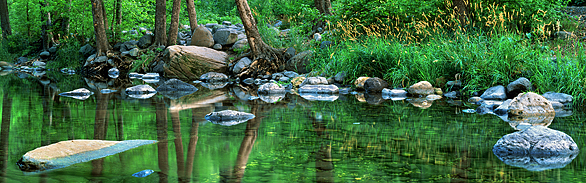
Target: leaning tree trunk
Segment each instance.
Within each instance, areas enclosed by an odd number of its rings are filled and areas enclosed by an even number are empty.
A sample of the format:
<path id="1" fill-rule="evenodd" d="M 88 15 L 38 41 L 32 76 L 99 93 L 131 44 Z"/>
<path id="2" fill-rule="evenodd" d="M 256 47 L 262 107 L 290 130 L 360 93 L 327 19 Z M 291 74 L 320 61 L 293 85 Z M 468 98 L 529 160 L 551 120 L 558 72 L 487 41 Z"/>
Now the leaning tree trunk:
<path id="1" fill-rule="evenodd" d="M 181 5 L 180 5 L 181 0 L 173 0 L 172 14 L 171 21 L 168 38 L 167 45 L 168 46 L 175 45 L 177 41 L 178 31 L 178 27 L 179 17 Z"/>
<path id="2" fill-rule="evenodd" d="M 156 0 L 156 4 L 155 23 L 155 44 L 153 45 L 157 46 L 166 45 L 167 41 L 166 30 L 166 0 Z"/>
<path id="3" fill-rule="evenodd" d="M 8 6 L 7 5 L 7 0 L 0 0 L 0 20 L 2 31 L 2 36 L 5 38 L 12 34 L 9 18 Z"/>
<path id="4" fill-rule="evenodd" d="M 191 32 L 193 32 L 197 27 L 198 26 L 197 21 L 197 15 L 195 10 L 194 1 L 195 0 L 186 0 L 187 6 L 187 11 L 189 19 Z"/>
<path id="5" fill-rule="evenodd" d="M 92 4 L 92 12 L 93 16 L 94 28 L 96 40 L 96 46 L 97 48 L 96 55 L 101 55 L 105 54 L 108 49 L 108 42 L 105 30 L 104 23 L 104 16 L 102 13 L 103 0 L 91 0 Z"/>
<path id="6" fill-rule="evenodd" d="M 248 41 L 252 54 L 253 61 L 251 65 L 238 75 L 238 77 L 254 76 L 262 74 L 271 74 L 280 71 L 284 70 L 286 62 L 283 58 L 284 49 L 276 49 L 268 45 L 262 41 L 260 34 L 258 30 L 256 22 L 253 16 L 249 6 L 246 0 L 235 0 L 242 22 L 244 26 Z"/>

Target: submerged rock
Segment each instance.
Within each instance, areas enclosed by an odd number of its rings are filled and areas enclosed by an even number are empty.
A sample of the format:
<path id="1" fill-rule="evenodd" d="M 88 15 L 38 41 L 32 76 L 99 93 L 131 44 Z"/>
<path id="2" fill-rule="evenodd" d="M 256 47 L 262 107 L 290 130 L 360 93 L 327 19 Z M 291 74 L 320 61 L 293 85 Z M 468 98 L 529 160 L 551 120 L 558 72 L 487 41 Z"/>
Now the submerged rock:
<path id="1" fill-rule="evenodd" d="M 212 83 L 208 83 L 202 82 L 204 83 L 200 83 L 200 85 L 211 90 L 214 90 L 223 88 L 229 84 L 228 82 L 220 82 Z"/>
<path id="2" fill-rule="evenodd" d="M 225 126 L 230 126 L 245 122 L 256 117 L 255 116 L 254 114 L 230 110 L 224 110 L 224 111 L 208 113 L 205 117 L 205 119 L 215 124 L 217 124 Z"/>
<path id="3" fill-rule="evenodd" d="M 37 172 L 61 168 L 69 166 L 77 163 L 86 162 L 95 159 L 101 158 L 119 153 L 130 149 L 149 144 L 156 143 L 154 140 L 138 140 L 116 141 L 94 140 L 71 140 L 67 141 L 63 141 L 46 146 L 40 147 L 34 150 L 28 152 L 16 163 L 23 172 Z"/>
<path id="4" fill-rule="evenodd" d="M 199 89 L 192 85 L 176 79 L 170 79 L 156 89 L 157 91 L 158 92 L 171 99 L 177 99 L 195 92 Z"/>
<path id="5" fill-rule="evenodd" d="M 94 94 L 93 92 L 89 91 L 90 90 L 83 88 L 82 88 L 67 92 L 58 94 L 61 96 L 69 97 L 81 100 L 85 100 L 89 98 L 90 96 Z"/>

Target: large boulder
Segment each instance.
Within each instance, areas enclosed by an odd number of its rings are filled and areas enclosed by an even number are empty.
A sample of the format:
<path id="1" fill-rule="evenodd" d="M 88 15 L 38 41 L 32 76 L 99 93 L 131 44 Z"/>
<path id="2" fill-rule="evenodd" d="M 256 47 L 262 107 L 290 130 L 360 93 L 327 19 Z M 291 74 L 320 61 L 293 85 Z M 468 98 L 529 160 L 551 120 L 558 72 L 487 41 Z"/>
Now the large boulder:
<path id="1" fill-rule="evenodd" d="M 382 79 L 375 77 L 374 77 L 366 80 L 364 84 L 364 88 L 367 92 L 372 93 L 381 93 L 383 89 L 389 86 L 387 82 Z"/>
<path id="2" fill-rule="evenodd" d="M 214 45 L 214 41 L 212 33 L 209 30 L 209 29 L 204 26 L 198 26 L 193 32 L 192 34 L 191 41 L 190 45 L 195 46 L 207 47 L 211 47 Z"/>
<path id="3" fill-rule="evenodd" d="M 134 148 L 144 145 L 156 143 L 154 140 L 138 140 L 116 141 L 92 140 L 69 140 L 67 141 L 63 141 L 46 146 L 40 147 L 26 153 L 17 163 L 20 169 L 25 172 L 37 172 L 44 171 L 66 167 L 75 164 L 101 158 L 119 153 Z"/>
<path id="4" fill-rule="evenodd" d="M 514 154 L 525 155 L 529 154 L 534 155 L 558 155 L 575 154 L 579 152 L 579 149 L 577 145 L 570 136 L 562 132 L 538 125 L 539 126 L 532 126 L 524 130 L 503 136 L 493 147 L 493 152 L 496 154 Z"/>
<path id="5" fill-rule="evenodd" d="M 526 78 L 522 77 L 514 81 L 507 85 L 507 96 L 509 96 L 511 98 L 516 96 L 520 93 L 527 91 L 533 91 L 532 83 Z"/>
<path id="6" fill-rule="evenodd" d="M 504 100 L 508 97 L 507 96 L 505 92 L 505 87 L 501 85 L 500 85 L 489 88 L 479 97 L 485 100 Z"/>
<path id="7" fill-rule="evenodd" d="M 300 85 L 300 86 L 309 85 L 325 85 L 329 84 L 326 78 L 322 77 L 307 77 Z"/>
<path id="8" fill-rule="evenodd" d="M 308 65 L 310 59 L 311 59 L 313 52 L 310 50 L 299 53 L 287 61 L 285 68 L 286 70 L 295 71 L 302 74 L 308 72 L 307 68 L 306 70 L 306 65 Z"/>
<path id="9" fill-rule="evenodd" d="M 509 116 L 525 116 L 546 115 L 555 115 L 555 112 L 551 103 L 546 98 L 542 96 L 532 92 L 527 92 L 529 93 L 520 94 L 512 100 L 509 106 L 508 112 Z"/>
<path id="10" fill-rule="evenodd" d="M 227 53 L 214 50 L 206 47 L 190 46 L 170 46 L 165 50 L 164 57 L 165 64 L 164 69 L 167 76 L 172 78 L 176 78 L 184 80 L 193 80 L 198 79 L 198 76 L 208 72 L 216 72 L 225 73 L 227 66 Z"/>
<path id="11" fill-rule="evenodd" d="M 360 77 L 356 79 L 354 83 L 355 87 L 358 89 L 364 89 L 364 85 L 366 81 L 367 80 L 371 77 Z"/>
<path id="12" fill-rule="evenodd" d="M 220 29 L 216 31 L 215 32 L 213 35 L 214 42 L 217 44 L 226 45 L 234 44 L 238 39 L 238 34 L 237 30 L 231 29 Z"/>
<path id="13" fill-rule="evenodd" d="M 413 85 L 408 88 L 408 92 L 413 95 L 427 95 L 434 94 L 435 90 L 433 86 L 427 81 L 422 81 Z"/>
<path id="14" fill-rule="evenodd" d="M 241 72 L 243 68 L 250 66 L 250 64 L 253 62 L 247 57 L 243 57 L 235 64 L 232 70 L 234 74 L 237 74 Z"/>
<path id="15" fill-rule="evenodd" d="M 140 38 L 138 42 L 137 46 L 142 49 L 149 47 L 151 45 L 152 45 L 154 37 L 152 34 L 146 34 Z"/>

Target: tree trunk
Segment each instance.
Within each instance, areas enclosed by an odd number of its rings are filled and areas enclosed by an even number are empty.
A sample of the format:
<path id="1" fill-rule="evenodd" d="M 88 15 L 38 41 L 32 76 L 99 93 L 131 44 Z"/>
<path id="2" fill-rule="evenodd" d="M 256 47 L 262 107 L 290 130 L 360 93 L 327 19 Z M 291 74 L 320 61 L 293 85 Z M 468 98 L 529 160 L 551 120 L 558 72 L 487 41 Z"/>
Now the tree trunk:
<path id="1" fill-rule="evenodd" d="M 166 0 L 156 0 L 156 4 L 155 25 L 155 44 L 153 45 L 157 46 L 166 45 L 167 41 L 166 30 Z"/>
<path id="2" fill-rule="evenodd" d="M 329 0 L 324 0 L 324 13 L 327 15 L 332 15 L 331 8 L 332 10 L 331 1 Z"/>
<path id="3" fill-rule="evenodd" d="M 198 26 L 197 21 L 197 16 L 194 4 L 194 0 L 186 0 L 187 6 L 187 11 L 189 19 L 191 32 L 193 32 L 197 27 Z"/>
<path id="4" fill-rule="evenodd" d="M 43 21 L 46 21 L 44 25 L 43 23 L 41 26 L 42 30 L 41 34 L 43 43 L 43 50 L 46 51 L 49 49 L 50 45 L 50 41 L 52 37 L 50 31 L 51 25 L 52 27 L 51 15 L 50 11 L 47 11 L 46 14 L 46 20 L 43 19 Z M 47 2 L 47 0 L 44 0 L 44 3 L 41 3 L 41 8 L 49 6 L 49 5 Z"/>
<path id="5" fill-rule="evenodd" d="M 249 45 L 252 52 L 253 63 L 241 73 L 237 76 L 239 77 L 254 76 L 262 74 L 264 75 L 278 72 L 284 70 L 286 62 L 283 58 L 284 49 L 276 49 L 268 45 L 262 41 L 260 34 L 257 27 L 256 22 L 253 16 L 249 6 L 246 0 L 235 0 L 242 22 L 245 28 L 245 32 L 247 36 Z"/>
<path id="6" fill-rule="evenodd" d="M 320 13 L 320 17 L 322 17 L 325 15 L 332 15 L 331 10 L 331 1 L 329 0 L 314 0 L 314 4 L 316 8 L 319 12 Z M 315 23 L 313 27 L 312 28 L 312 34 L 320 32 L 318 28 L 322 28 L 323 31 L 324 25 L 324 21 L 318 18 L 314 20 Z"/>
<path id="7" fill-rule="evenodd" d="M 170 27 L 169 32 L 167 45 L 166 46 L 176 45 L 178 33 L 178 29 L 179 17 L 181 5 L 180 5 L 181 0 L 173 0 L 172 14 Z"/>
<path id="8" fill-rule="evenodd" d="M 460 23 L 462 25 L 466 24 L 468 17 L 468 11 L 469 13 L 468 5 L 468 1 L 466 0 L 453 0 L 453 4 L 456 9 L 457 13 L 458 12 Z"/>
<path id="9" fill-rule="evenodd" d="M 107 19 L 107 13 L 105 7 L 105 3 L 104 5 L 103 0 L 101 0 L 102 2 L 102 11 L 104 26 L 105 30 L 108 30 L 109 28 L 108 22 Z"/>
<path id="10" fill-rule="evenodd" d="M 0 0 L 0 21 L 2 30 L 2 34 L 3 38 L 7 38 L 8 36 L 12 34 L 9 18 L 8 6 L 7 5 L 7 0 Z"/>
<path id="11" fill-rule="evenodd" d="M 96 54 L 97 56 L 104 54 L 104 56 L 107 50 L 108 52 L 108 42 L 105 30 L 104 23 L 104 18 L 102 5 L 103 7 L 103 1 L 101 0 L 91 0 L 92 6 L 92 12 L 93 16 L 94 28 L 96 40 L 96 45 L 97 49 Z"/>

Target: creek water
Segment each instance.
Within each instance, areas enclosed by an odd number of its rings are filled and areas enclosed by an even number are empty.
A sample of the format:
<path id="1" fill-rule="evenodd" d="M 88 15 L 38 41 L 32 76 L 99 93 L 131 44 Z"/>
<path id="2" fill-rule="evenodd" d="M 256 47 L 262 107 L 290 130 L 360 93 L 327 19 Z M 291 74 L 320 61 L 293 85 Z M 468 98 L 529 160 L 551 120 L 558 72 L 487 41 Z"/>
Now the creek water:
<path id="1" fill-rule="evenodd" d="M 445 99 L 427 101 L 426 105 L 413 105 L 407 100 L 385 100 L 374 94 L 339 95 L 335 101 L 309 101 L 295 94 L 287 94 L 271 103 L 242 94 L 242 89 L 229 86 L 213 91 L 195 84 L 199 91 L 177 99 L 170 99 L 160 94 L 147 99 L 134 99 L 120 93 L 124 88 L 110 88 L 119 91 L 103 95 L 91 88 L 99 85 L 75 76 L 64 76 L 64 81 L 43 81 L 30 77 L 22 79 L 12 74 L 1 77 L 2 118 L 0 148 L 0 182 L 580 182 L 586 180 L 586 140 L 585 113 L 574 110 L 571 116 L 555 118 L 549 127 L 569 134 L 583 151 L 568 162 L 563 162 L 555 168 L 541 171 L 530 171 L 523 167 L 508 165 L 493 154 L 492 147 L 504 135 L 516 132 L 511 125 L 494 115 L 467 114 L 460 111 L 477 107 L 457 100 Z M 159 143 L 143 146 L 103 158 L 45 172 L 30 173 L 22 172 L 16 163 L 25 153 L 39 147 L 62 141 L 74 139 L 133 140 L 138 139 L 155 140 Z M 208 122 L 203 118 L 206 114 L 227 109 L 255 114 L 255 119 L 231 126 L 224 126 Z M 79 100 L 57 95 L 77 88 L 87 88 L 95 92 L 87 100 Z M 150 169 L 155 173 L 135 178 L 133 174 Z M 134 79 L 131 84 L 145 84 Z M 540 166 L 534 163 L 527 166 Z"/>

